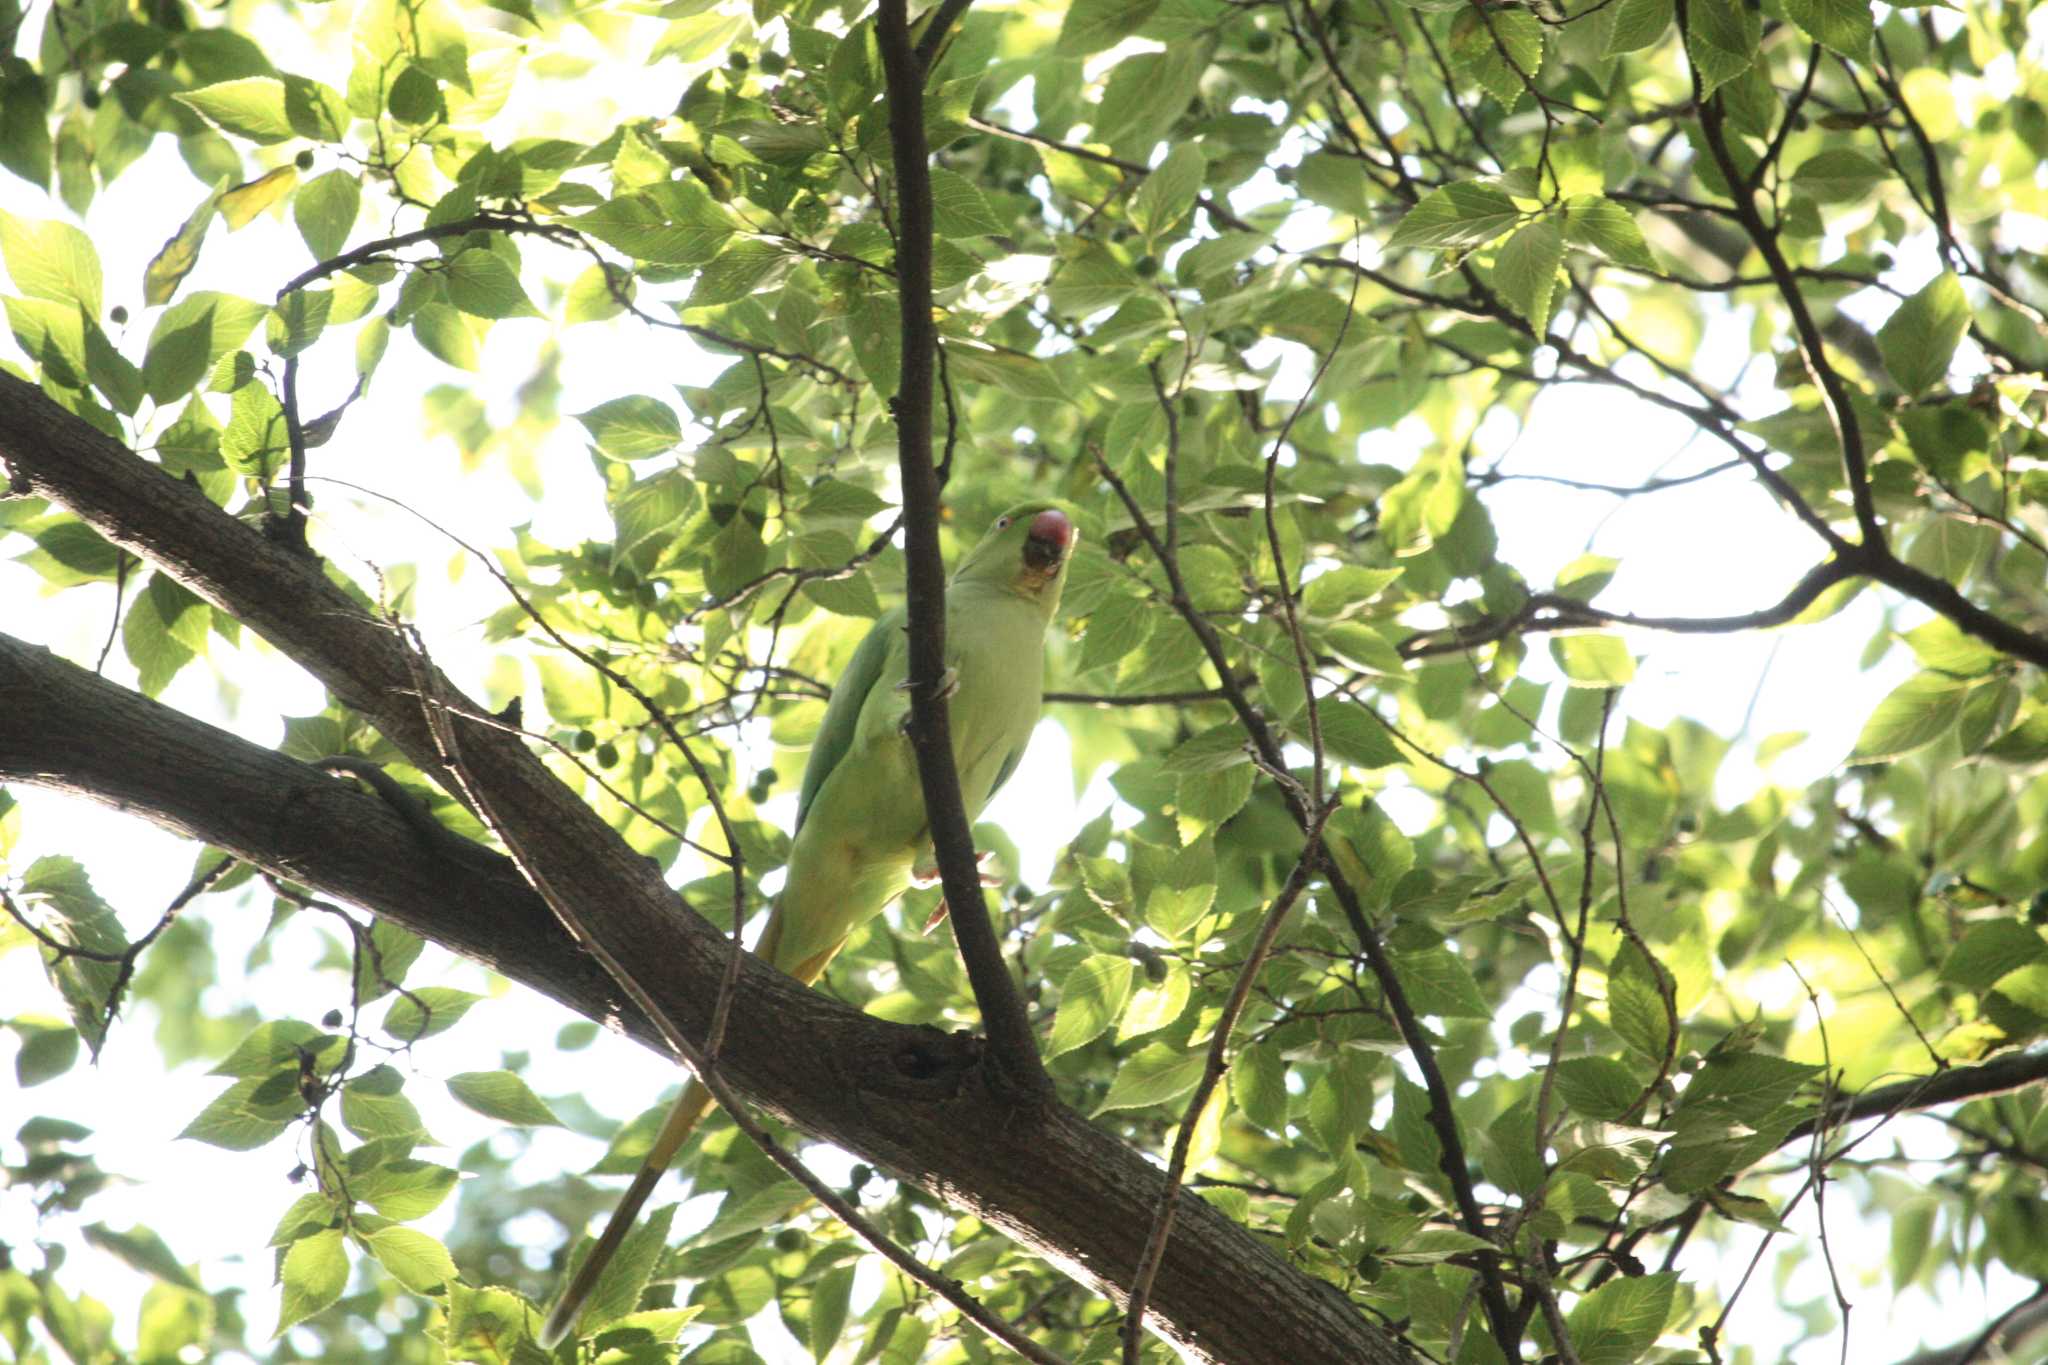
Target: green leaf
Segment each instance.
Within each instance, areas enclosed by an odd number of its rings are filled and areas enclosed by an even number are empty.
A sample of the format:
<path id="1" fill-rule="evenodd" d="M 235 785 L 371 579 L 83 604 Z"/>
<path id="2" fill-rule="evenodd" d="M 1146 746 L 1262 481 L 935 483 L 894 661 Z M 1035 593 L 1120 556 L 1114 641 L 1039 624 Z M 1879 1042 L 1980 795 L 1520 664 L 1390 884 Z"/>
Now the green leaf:
<path id="1" fill-rule="evenodd" d="M 1791 185 L 1820 204 L 1859 202 L 1880 181 L 1889 176 L 1887 169 L 1865 154 L 1852 148 L 1836 147 L 1821 151 L 1803 161 L 1791 175 Z"/>
<path id="2" fill-rule="evenodd" d="M 1622 954 L 1608 977 L 1608 1012 L 1610 1025 L 1625 1043 L 1652 1062 L 1663 1063 L 1671 1038 L 1670 1019 L 1662 996 L 1652 978 L 1654 964 L 1646 964 L 1638 953 L 1630 949 Z"/>
<path id="3" fill-rule="evenodd" d="M 75 1063 L 79 1048 L 79 1034 L 75 1029 L 63 1025 L 41 1026 L 17 1017 L 11 1024 L 20 1039 L 15 1061 L 15 1072 L 18 1084 L 24 1088 L 35 1086 L 63 1074 Z"/>
<path id="4" fill-rule="evenodd" d="M 301 1021 L 288 1019 L 263 1023 L 250 1032 L 209 1074 L 236 1078 L 265 1077 L 287 1070 L 297 1072 L 305 1060 L 318 1067 L 328 1067 L 339 1061 L 345 1040 Z"/>
<path id="5" fill-rule="evenodd" d="M 476 371 L 480 359 L 476 334 L 453 306 L 436 300 L 424 303 L 412 317 L 411 326 L 414 337 L 429 354 L 458 369 Z"/>
<path id="6" fill-rule="evenodd" d="M 1167 939 L 1177 942 L 1193 929 L 1209 911 L 1215 898 L 1216 887 L 1211 882 L 1185 887 L 1155 886 L 1148 895 L 1144 909 L 1144 918 L 1148 926 Z"/>
<path id="7" fill-rule="evenodd" d="M 814 1360 L 823 1364 L 844 1332 L 856 1270 L 853 1264 L 842 1264 L 833 1268 L 818 1278 L 812 1289 L 806 1336 Z"/>
<path id="8" fill-rule="evenodd" d="M 1932 742 L 1952 729 L 1960 714 L 1972 683 L 1939 673 L 1923 672 L 1907 680 L 1884 698 L 1865 723 L 1850 758 L 1859 761 L 1897 757 Z"/>
<path id="9" fill-rule="evenodd" d="M 1761 15 L 1743 0 L 1693 0 L 1688 9 L 1687 50 L 1701 81 L 1701 96 L 1710 95 L 1714 90 L 1748 70 L 1756 59 L 1761 33 Z"/>
<path id="10" fill-rule="evenodd" d="M 506 1123 L 522 1126 L 561 1126 L 560 1121 L 520 1077 L 510 1071 L 461 1072 L 446 1081 L 449 1092 L 458 1102 L 479 1113 Z"/>
<path id="11" fill-rule="evenodd" d="M 1054 368 L 1037 357 L 979 346 L 955 339 L 947 344 L 946 356 L 955 380 L 990 385 L 1021 398 L 1058 401 L 1068 396 Z"/>
<path id="12" fill-rule="evenodd" d="M 1617 264 L 1643 270 L 1657 270 L 1658 264 L 1630 210 L 1620 202 L 1595 196 L 1576 196 L 1567 200 L 1562 211 L 1566 240 L 1570 245 L 1596 251 Z"/>
<path id="13" fill-rule="evenodd" d="M 295 1077 L 283 1074 L 272 1077 L 251 1077 L 238 1081 L 204 1109 L 177 1135 L 234 1151 L 249 1151 L 266 1145 L 284 1132 L 306 1107 L 293 1082 Z"/>
<path id="14" fill-rule="evenodd" d="M 348 1279 L 349 1267 L 341 1230 L 334 1229 L 315 1233 L 292 1244 L 285 1253 L 281 1266 L 282 1301 L 276 1333 L 280 1336 L 289 1328 L 331 1306 L 339 1299 Z"/>
<path id="15" fill-rule="evenodd" d="M 1642 1092 L 1642 1086 L 1630 1069 L 1618 1059 L 1607 1057 L 1580 1057 L 1561 1062 L 1557 1067 L 1556 1082 L 1558 1092 L 1568 1106 L 1580 1115 L 1601 1120 L 1618 1120 L 1630 1109 Z"/>
<path id="16" fill-rule="evenodd" d="M 931 173 L 931 192 L 935 233 L 944 238 L 969 238 L 997 234 L 1004 231 L 1004 226 L 994 213 L 981 189 L 963 174 L 936 166 Z"/>
<path id="17" fill-rule="evenodd" d="M 100 261 L 89 237 L 78 228 L 60 221 L 32 221 L 0 211 L 0 255 L 16 288 L 29 297 L 76 305 L 95 321 L 102 313 L 102 275 Z"/>
<path id="18" fill-rule="evenodd" d="M 704 190 L 686 181 L 675 181 L 644 193 L 619 197 L 568 221 L 571 226 L 639 260 L 659 265 L 700 266 L 712 261 L 734 234 L 736 224 Z"/>
<path id="19" fill-rule="evenodd" d="M 93 888 L 83 866 L 69 857 L 45 856 L 31 864 L 21 883 L 19 898 L 42 922 L 43 932 L 54 941 L 101 955 L 119 955 L 130 946 L 117 916 Z M 107 1001 L 120 970 L 117 962 L 92 960 L 74 955 L 58 958 L 49 948 L 42 949 L 45 969 L 63 996 L 75 1029 L 95 1054 L 105 1039 Z"/>
<path id="20" fill-rule="evenodd" d="M 1201 1075 L 1205 1062 L 1205 1050 L 1183 1050 L 1155 1042 L 1120 1063 L 1108 1094 L 1090 1117 L 1114 1110 L 1147 1107 L 1172 1101 L 1192 1091 Z"/>
<path id="21" fill-rule="evenodd" d="M 1546 217 L 1522 226 L 1498 248 L 1493 271 L 1494 287 L 1516 311 L 1540 333 L 1546 329 L 1564 250 L 1564 233 L 1555 217 Z"/>
<path id="22" fill-rule="evenodd" d="M 1066 10 L 1054 51 L 1061 57 L 1082 57 L 1110 47 L 1140 29 L 1159 7 L 1159 0 L 1073 0 Z"/>
<path id="23" fill-rule="evenodd" d="M 1044 1054 L 1048 1061 L 1085 1045 L 1101 1035 L 1117 1017 L 1129 996 L 1134 966 L 1130 958 L 1097 953 L 1089 956 L 1068 972 L 1062 983 L 1059 1006 Z"/>
<path id="24" fill-rule="evenodd" d="M 196 388 L 216 361 L 241 344 L 269 309 L 245 298 L 203 290 L 178 301 L 159 317 L 148 340 L 142 371 L 149 396 L 160 404 L 168 403 Z"/>
<path id="25" fill-rule="evenodd" d="M 201 1290 L 200 1283 L 177 1258 L 159 1235 L 148 1227 L 139 1225 L 121 1233 L 100 1222 L 81 1229 L 87 1242 L 108 1252 L 132 1268 L 157 1280 L 189 1290 Z"/>
<path id="26" fill-rule="evenodd" d="M 1357 613 L 1400 577 L 1403 571 L 1398 568 L 1368 568 L 1347 565 L 1320 574 L 1305 585 L 1301 593 L 1301 607 L 1305 614 L 1327 620 L 1340 620 Z"/>
<path id="27" fill-rule="evenodd" d="M 1898 306 L 1879 330 L 1876 338 L 1887 370 L 1905 391 L 1914 395 L 1934 387 L 1945 380 L 1953 355 L 1972 319 L 1971 307 L 1955 274 L 1945 271 Z"/>
<path id="28" fill-rule="evenodd" d="M 366 1141 L 395 1140 L 406 1145 L 426 1140 L 424 1124 L 415 1106 L 401 1093 L 404 1081 L 402 1073 L 387 1065 L 380 1065 L 351 1080 L 343 1087 L 342 1120 L 348 1130 Z"/>
<path id="29" fill-rule="evenodd" d="M 578 1338 L 587 1339 L 634 1310 L 665 1247 L 675 1211 L 674 1204 L 657 1209 L 626 1235 L 615 1255 L 600 1276 L 576 1324 Z"/>
<path id="30" fill-rule="evenodd" d="M 665 454 L 681 441 L 681 424 L 673 409 L 659 400 L 645 395 L 634 395 L 607 401 L 576 415 L 601 453 L 614 460 L 629 461 Z"/>
<path id="31" fill-rule="evenodd" d="M 1491 1018 L 1495 1010 L 1482 994 L 1468 967 L 1454 954 L 1441 946 L 1418 951 L 1397 954 L 1393 958 L 1394 967 L 1418 1012 L 1450 1018 Z"/>
<path id="32" fill-rule="evenodd" d="M 396 998 L 382 1023 L 383 1032 L 409 1043 L 443 1032 L 458 1022 L 481 997 L 475 993 L 446 987 L 420 987 Z"/>
<path id="33" fill-rule="evenodd" d="M 1621 637 L 1603 633 L 1571 632 L 1553 635 L 1550 640 L 1550 652 L 1569 682 L 1574 685 L 1609 687 L 1627 684 L 1634 677 L 1634 661 Z"/>
<path id="34" fill-rule="evenodd" d="M 303 77 L 246 76 L 173 96 L 225 131 L 261 145 L 270 145 L 300 137 L 339 143 L 352 120 L 344 100 L 331 87 Z"/>
<path id="35" fill-rule="evenodd" d="M 1963 934 L 1941 964 L 1938 978 L 1975 993 L 1987 991 L 2008 974 L 2048 957 L 2048 947 L 2037 928 L 2009 917 L 1974 925 Z"/>
<path id="36" fill-rule="evenodd" d="M 1566 1328 L 1581 1365 L 1630 1365 L 1648 1352 L 1670 1318 L 1678 1277 L 1669 1271 L 1650 1274 L 1618 1277 L 1583 1297 L 1566 1317 Z"/>
<path id="37" fill-rule="evenodd" d="M 1449 36 L 1450 62 L 1455 72 L 1486 90 L 1505 109 L 1512 109 L 1524 97 L 1543 64 L 1545 42 L 1543 24 L 1526 9 L 1506 6 L 1484 10 L 1469 8 L 1461 10 L 1451 24 Z"/>
<path id="38" fill-rule="evenodd" d="M 768 242 L 753 238 L 737 238 L 700 272 L 686 306 L 694 308 L 728 304 L 747 297 L 775 271 L 791 259 L 782 249 Z"/>
<path id="39" fill-rule="evenodd" d="M 368 1250 L 398 1281 L 416 1293 L 429 1293 L 457 1275 L 457 1269 L 449 1252 L 438 1240 L 411 1227 L 392 1225 L 369 1233 L 363 1238 Z"/>
<path id="40" fill-rule="evenodd" d="M 1370 769 L 1386 767 L 1405 762 L 1406 758 L 1390 736 L 1386 725 L 1360 703 L 1325 699 L 1318 703 L 1318 718 L 1326 754 L 1335 760 L 1356 767 Z M 1288 725 L 1290 735 L 1299 742 L 1307 742 L 1309 732 L 1305 712 Z"/>
<path id="41" fill-rule="evenodd" d="M 476 317 L 494 319 L 539 315 L 520 284 L 513 263 L 496 251 L 485 247 L 475 247 L 460 252 L 445 264 L 442 274 L 450 302 L 461 311 Z"/>
<path id="42" fill-rule="evenodd" d="M 1079 670 L 1085 672 L 1119 661 L 1143 644 L 1151 635 L 1158 621 L 1158 610 L 1135 592 L 1118 591 L 1103 599 L 1091 614 L 1082 641 Z"/>
<path id="43" fill-rule="evenodd" d="M 1178 223 L 1193 208 L 1207 170 L 1207 162 L 1199 145 L 1189 142 L 1176 144 L 1169 154 L 1144 180 L 1133 197 L 1130 209 L 1131 223 L 1148 239 L 1156 238 Z"/>
<path id="44" fill-rule="evenodd" d="M 1602 55 L 1609 58 L 1646 48 L 1660 40 L 1673 23 L 1675 5 L 1672 0 L 1616 0 L 1613 23 Z"/>
<path id="45" fill-rule="evenodd" d="M 380 1215 L 402 1221 L 421 1218 L 439 1206 L 456 1184 L 459 1173 L 449 1168 L 409 1157 L 385 1161 L 364 1173 L 351 1173 L 348 1184 L 350 1196 L 370 1204 Z"/>
<path id="46" fill-rule="evenodd" d="M 1289 1099 L 1286 1083 L 1286 1064 L 1278 1049 L 1271 1044 L 1261 1043 L 1244 1047 L 1237 1056 L 1232 1072 L 1233 1094 L 1249 1120 L 1275 1136 L 1283 1135 L 1286 1129 Z"/>
<path id="47" fill-rule="evenodd" d="M 345 171 L 335 169 L 311 181 L 299 189 L 294 199 L 294 222 L 314 259 L 326 261 L 340 254 L 360 212 L 361 184 L 357 177 Z"/>
<path id="48" fill-rule="evenodd" d="M 1861 62 L 1869 61 L 1874 28 L 1870 0 L 1784 0 L 1785 15 L 1809 38 L 1841 56 Z"/>
<path id="49" fill-rule="evenodd" d="M 1523 216 L 1507 193 L 1488 185 L 1463 182 L 1440 187 L 1423 198 L 1403 217 L 1386 243 L 1388 250 L 1414 246 L 1444 249 L 1468 248 L 1483 245 L 1508 232 Z"/>

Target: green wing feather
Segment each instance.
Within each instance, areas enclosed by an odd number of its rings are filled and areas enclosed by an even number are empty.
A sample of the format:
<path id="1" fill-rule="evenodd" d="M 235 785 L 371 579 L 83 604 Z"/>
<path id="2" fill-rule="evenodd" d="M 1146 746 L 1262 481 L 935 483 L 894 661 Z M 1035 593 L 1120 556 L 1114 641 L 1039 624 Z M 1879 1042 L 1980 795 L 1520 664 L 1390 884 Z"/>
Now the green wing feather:
<path id="1" fill-rule="evenodd" d="M 863 706 L 888 669 L 893 646 L 903 637 L 904 611 L 899 606 L 880 617 L 862 639 L 846 669 L 833 688 L 827 711 L 813 742 L 801 786 L 795 826 L 800 830 L 822 785 L 852 747 Z"/>

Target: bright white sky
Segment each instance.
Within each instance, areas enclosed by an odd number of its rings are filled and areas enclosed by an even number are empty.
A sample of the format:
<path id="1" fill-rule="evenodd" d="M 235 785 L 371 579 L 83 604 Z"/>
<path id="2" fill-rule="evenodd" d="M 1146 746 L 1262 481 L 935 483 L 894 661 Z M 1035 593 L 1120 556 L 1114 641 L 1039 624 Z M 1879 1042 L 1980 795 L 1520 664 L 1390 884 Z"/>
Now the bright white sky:
<path id="1" fill-rule="evenodd" d="M 134 1179 L 94 1198 L 82 1219 L 38 1224 L 26 1192 L 0 1190 L 0 1243 L 18 1248 L 49 1237 L 69 1248 L 66 1283 L 107 1297 L 130 1333 L 144 1280 L 77 1238 L 77 1221 L 156 1228 L 185 1262 L 208 1262 L 207 1284 L 245 1283 L 244 1311 L 261 1341 L 277 1309 L 265 1244 L 278 1213 L 301 1191 L 286 1182 L 299 1132 L 253 1157 L 173 1139 L 216 1087 L 189 1067 L 165 1074 L 149 1039 L 154 1014 L 145 1006 L 117 1027 L 102 1059 L 26 1093 L 13 1088 L 13 1033 L 0 1034 L 0 1153 L 28 1115 L 54 1113 L 91 1125 L 99 1164 Z M 1523 481 L 1489 493 L 1505 558 L 1537 584 L 1589 548 L 1624 564 L 1602 605 L 1661 614 L 1724 614 L 1762 607 L 1816 559 L 1815 542 L 1739 474 L 1625 503 Z M 1750 737 L 1806 729 L 1812 737 L 1779 760 L 1772 777 L 1796 787 L 1838 764 L 1874 702 L 1909 670 L 1897 660 L 1867 675 L 1855 665 L 1880 616 L 1872 593 L 1830 622 L 1796 631 L 1723 638 L 1632 636 L 1641 663 L 1624 708 L 1656 724 L 1681 713 L 1733 735 L 1755 697 Z M 475 382 L 425 355 L 400 333 L 374 384 L 313 468 L 407 501 L 475 545 L 504 544 L 510 526 L 530 519 L 543 542 L 609 537 L 609 521 L 575 423 L 565 423 L 547 449 L 541 507 L 500 476 L 464 472 L 449 440 L 420 441 L 418 395 L 433 384 Z M 416 1048 L 409 1094 L 453 1156 L 497 1127 L 445 1099 L 436 1078 L 499 1065 L 499 1050 L 533 1052 L 529 1079 L 542 1096 L 581 1093 L 595 1109 L 622 1117 L 639 1111 L 675 1077 L 659 1058 L 607 1035 L 581 1054 L 557 1055 L 548 1044 L 570 1015 L 433 948 L 407 979 L 494 993 L 461 1029 Z M 502 603 L 489 576 L 472 570 L 451 584 L 437 569 L 459 553 L 386 504 L 319 487 L 318 547 L 355 573 L 372 563 L 419 562 L 418 618 L 437 659 L 463 685 L 479 685 L 490 660 L 477 623 Z M 1671 415 L 1588 385 L 1547 395 L 1506 468 L 1623 483 L 1718 461 L 1722 454 Z M 21 790 L 24 818 L 15 871 L 44 854 L 80 855 L 133 934 L 146 927 L 189 878 L 194 850 L 137 820 L 68 800 Z M 203 195 L 169 143 L 162 143 L 99 196 L 88 222 L 105 267 L 108 301 L 131 309 L 124 347 L 136 360 L 155 316 L 139 306 L 143 266 Z M 166 703 L 267 746 L 281 739 L 281 716 L 316 713 L 322 693 L 302 672 L 247 635 L 235 657 L 216 639 L 215 658 L 242 689 L 225 708 L 207 666 L 193 665 L 165 694 Z M 611 397 L 704 381 L 703 359 L 677 336 L 583 327 L 564 336 L 562 410 L 577 412 Z M 210 917 L 223 976 L 211 1004 L 247 999 L 268 1016 L 312 1018 L 347 1001 L 345 987 L 309 1006 L 305 982 L 327 939 L 303 923 L 278 936 L 265 971 L 241 972 L 266 916 L 258 909 Z M 1977 1282 L 1948 1284 L 1938 1321 L 1921 1293 L 1887 1308 L 1882 1230 L 1835 1242 L 1837 1258 L 1857 1273 L 1859 1358 L 1892 1359 L 1925 1330 L 1941 1341 L 1988 1314 Z M 1063 739 L 1048 724 L 1020 774 L 984 817 L 1007 827 L 1039 874 L 1080 821 L 1109 800 L 1099 782 L 1076 805 Z M 106 637 L 113 605 L 110 587 L 45 596 L 34 573 L 0 559 L 4 628 L 89 665 Z M 186 291 L 211 287 L 262 300 L 308 262 L 290 223 L 266 216 L 229 239 L 217 222 Z M 1766 1268 L 1735 1317 L 1734 1336 L 1773 1356 L 1791 1325 L 1767 1305 L 1826 1296 L 1825 1283 L 1804 1272 L 1779 1289 Z M 480 372 L 502 417 L 507 387 L 529 371 L 553 324 L 517 319 L 493 327 Z M 594 121 L 668 111 L 678 74 L 669 66 L 636 87 L 607 72 L 577 105 Z M 0 958 L 0 998 L 6 1014 L 62 1015 L 32 953 Z M 590 1165 L 603 1149 L 593 1138 L 540 1130 L 518 1169 L 534 1179 Z M 342 85 L 347 73 L 313 55 L 306 34 L 269 9 L 259 39 L 281 65 Z M 308 412 L 331 407 L 352 380 L 346 348 L 309 354 L 300 380 Z M 0 207 L 25 218 L 67 217 L 61 205 L 11 177 L 0 185 Z M 808 1360 L 778 1326 L 756 1329 L 769 1359 Z M 1381 437 L 1369 457 L 1405 463 L 1415 440 L 1402 432 Z M 1739 356 L 1747 328 L 1723 326 L 1707 353 Z M 1722 796 L 1742 797 L 1760 777 L 1736 759 Z M 1302 358 L 1277 349 L 1283 394 L 1302 382 Z M 107 673 L 132 684 L 134 673 L 116 646 Z M 536 1213 L 531 1234 L 543 1248 L 558 1234 Z M 295 11 L 299 19 L 346 14 L 340 4 Z M 1992 1305 L 2018 1297 L 2010 1282 L 1993 1281 Z M 1774 404 L 1763 390 L 1744 396 L 1756 416 Z M 425 1227 L 445 1234 L 453 1199 Z M 1547 655 L 1536 650 L 1531 672 L 1549 677 Z"/>

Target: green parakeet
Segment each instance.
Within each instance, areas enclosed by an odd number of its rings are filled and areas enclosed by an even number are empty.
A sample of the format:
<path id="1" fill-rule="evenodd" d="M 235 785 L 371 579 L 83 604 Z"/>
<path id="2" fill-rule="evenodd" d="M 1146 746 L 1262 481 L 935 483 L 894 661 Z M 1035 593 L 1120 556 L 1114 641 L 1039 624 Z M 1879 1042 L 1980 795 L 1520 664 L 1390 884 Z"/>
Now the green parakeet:
<path id="1" fill-rule="evenodd" d="M 851 934 L 902 892 L 929 840 L 916 758 L 905 730 L 909 715 L 906 614 L 900 606 L 876 620 L 834 688 L 803 777 L 786 880 L 754 951 L 807 985 L 817 979 Z M 1044 635 L 1058 605 L 1077 533 L 1065 512 L 1048 503 L 1031 503 L 1008 510 L 955 568 L 946 591 L 947 686 L 953 755 L 970 821 L 1016 769 L 1038 719 L 1042 702 Z M 694 1078 L 684 1088 L 631 1185 L 542 1330 L 541 1345 L 551 1347 L 563 1339 L 661 1174 L 714 1101 Z"/>

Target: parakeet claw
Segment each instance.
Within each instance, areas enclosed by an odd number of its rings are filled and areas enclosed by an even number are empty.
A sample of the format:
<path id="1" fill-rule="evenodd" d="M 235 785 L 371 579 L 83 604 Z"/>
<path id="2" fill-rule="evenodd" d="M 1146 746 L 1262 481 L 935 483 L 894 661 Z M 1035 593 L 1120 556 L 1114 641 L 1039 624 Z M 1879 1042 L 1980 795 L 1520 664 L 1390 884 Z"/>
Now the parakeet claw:
<path id="1" fill-rule="evenodd" d="M 931 933 L 949 914 L 949 903 L 943 897 L 931 913 L 922 929 L 925 934 Z M 914 869 L 911 876 L 913 885 L 921 887 L 930 886 L 940 880 L 941 874 L 936 867 Z M 1003 878 L 983 870 L 978 873 L 979 883 L 985 887 L 995 887 L 1003 885 Z M 989 851 L 982 851 L 977 856 L 977 865 L 985 864 L 991 855 Z"/>
<path id="2" fill-rule="evenodd" d="M 910 875 L 910 881 L 912 886 L 922 889 L 938 883 L 941 879 L 941 873 L 936 864 L 928 867 L 914 867 Z M 979 874 L 983 886 L 1000 886 L 1003 879 L 995 876 L 984 870 Z M 984 850 L 977 853 L 976 862 L 978 867 L 984 866 L 992 855 L 992 850 Z"/>
<path id="3" fill-rule="evenodd" d="M 958 692 L 960 684 L 958 669 L 949 667 L 945 670 L 940 679 L 937 695 L 940 700 L 949 700 Z M 907 692 L 912 689 L 912 683 L 907 679 L 895 685 L 897 690 Z"/>

